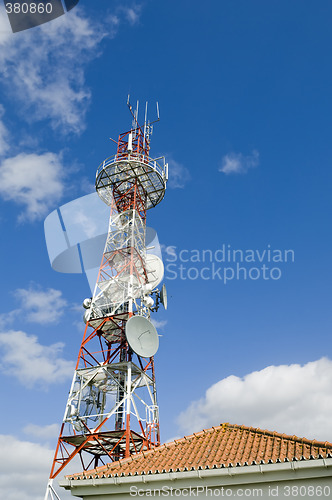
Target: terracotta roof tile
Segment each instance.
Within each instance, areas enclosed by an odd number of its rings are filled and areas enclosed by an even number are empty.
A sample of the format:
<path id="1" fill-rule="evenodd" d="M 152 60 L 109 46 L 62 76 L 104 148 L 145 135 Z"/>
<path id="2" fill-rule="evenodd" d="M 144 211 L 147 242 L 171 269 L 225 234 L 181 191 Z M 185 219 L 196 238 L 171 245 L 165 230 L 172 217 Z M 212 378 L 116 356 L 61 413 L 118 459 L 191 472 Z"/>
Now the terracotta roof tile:
<path id="1" fill-rule="evenodd" d="M 229 466 L 230 462 L 234 466 L 249 465 L 253 463 L 273 463 L 287 461 L 325 457 L 332 453 L 332 443 L 312 441 L 305 439 L 251 427 L 227 424 L 213 427 L 175 441 L 161 445 L 157 448 L 139 453 L 128 458 L 99 467 L 92 471 L 68 476 L 69 478 L 78 479 L 85 477 L 94 477 L 99 478 L 112 475 L 122 476 L 174 471 L 181 471 Z"/>

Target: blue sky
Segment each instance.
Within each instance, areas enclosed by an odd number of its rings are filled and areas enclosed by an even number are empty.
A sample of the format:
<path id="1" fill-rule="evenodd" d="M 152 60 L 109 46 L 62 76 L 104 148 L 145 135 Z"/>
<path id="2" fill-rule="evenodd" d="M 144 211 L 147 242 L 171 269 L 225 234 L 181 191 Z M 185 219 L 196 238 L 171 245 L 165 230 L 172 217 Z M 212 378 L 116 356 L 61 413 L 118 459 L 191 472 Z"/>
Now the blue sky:
<path id="1" fill-rule="evenodd" d="M 162 441 L 227 421 L 332 441 L 329 418 L 332 409 L 331 312 L 331 115 L 331 29 L 332 7 L 329 1 L 238 1 L 122 2 L 81 0 L 79 6 L 63 17 L 34 29 L 12 35 L 4 10 L 0 8 L 0 141 L 1 307 L 0 358 L 1 394 L 3 403 L 1 443 L 7 452 L 1 462 L 0 486 L 10 500 L 26 485 L 23 500 L 42 498 L 52 455 L 83 330 L 81 302 L 91 294 L 85 276 L 55 273 L 50 266 L 45 243 L 43 221 L 49 213 L 65 203 L 92 192 L 97 166 L 116 151 L 109 139 L 130 128 L 130 116 L 126 106 L 127 93 L 134 100 L 149 101 L 152 118 L 155 100 L 159 102 L 161 121 L 155 126 L 151 144 L 152 156 L 166 155 L 170 165 L 170 177 L 164 201 L 148 213 L 148 225 L 156 229 L 164 249 L 165 279 L 169 296 L 169 311 L 159 311 L 156 320 L 162 322 L 160 348 L 156 356 L 157 381 Z M 203 250 L 214 252 L 225 247 L 243 251 L 292 250 L 294 258 L 287 262 L 245 262 L 247 279 L 212 279 L 212 266 L 236 270 L 237 262 L 180 262 L 180 256 L 202 258 Z M 31 452 L 34 458 L 24 477 L 7 483 L 6 472 L 19 460 L 25 465 Z M 280 279 L 248 278 L 249 270 L 266 264 Z M 179 278 L 181 264 L 184 279 Z"/>

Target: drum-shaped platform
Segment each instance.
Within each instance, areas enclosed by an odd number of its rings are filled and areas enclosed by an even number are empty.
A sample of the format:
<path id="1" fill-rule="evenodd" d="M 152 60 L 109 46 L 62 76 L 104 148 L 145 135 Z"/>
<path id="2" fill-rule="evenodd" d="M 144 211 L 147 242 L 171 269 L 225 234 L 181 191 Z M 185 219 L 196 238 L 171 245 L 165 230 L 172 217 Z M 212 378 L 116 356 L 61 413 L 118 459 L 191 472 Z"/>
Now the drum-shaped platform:
<path id="1" fill-rule="evenodd" d="M 146 210 L 155 206 L 163 199 L 165 193 L 167 177 L 166 166 L 163 167 L 154 160 L 148 159 L 145 156 L 139 155 L 132 156 L 128 155 L 128 159 L 117 159 L 117 156 L 106 159 L 98 168 L 96 176 L 96 190 L 101 199 L 108 205 L 112 205 L 112 193 L 114 187 L 120 193 L 126 193 L 130 187 L 137 182 L 140 189 L 146 195 Z"/>

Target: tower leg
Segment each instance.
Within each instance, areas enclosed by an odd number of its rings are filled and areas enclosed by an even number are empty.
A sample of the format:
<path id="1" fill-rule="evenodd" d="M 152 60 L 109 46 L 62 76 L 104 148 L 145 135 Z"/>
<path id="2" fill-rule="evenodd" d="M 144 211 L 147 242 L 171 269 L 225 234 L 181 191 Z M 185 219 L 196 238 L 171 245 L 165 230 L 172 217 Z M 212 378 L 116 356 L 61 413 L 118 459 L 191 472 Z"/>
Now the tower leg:
<path id="1" fill-rule="evenodd" d="M 57 493 L 56 492 L 53 487 L 53 479 L 50 479 L 48 482 L 45 495 L 44 500 L 61 500 Z"/>

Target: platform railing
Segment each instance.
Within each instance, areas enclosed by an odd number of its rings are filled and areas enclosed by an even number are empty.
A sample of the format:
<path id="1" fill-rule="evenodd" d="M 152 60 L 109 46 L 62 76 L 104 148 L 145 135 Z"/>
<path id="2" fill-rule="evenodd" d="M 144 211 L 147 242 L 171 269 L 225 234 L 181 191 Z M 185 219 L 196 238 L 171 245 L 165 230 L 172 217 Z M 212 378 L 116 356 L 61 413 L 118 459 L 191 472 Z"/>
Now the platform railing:
<path id="1" fill-rule="evenodd" d="M 96 177 L 97 179 L 102 171 L 114 164 L 126 163 L 128 162 L 135 163 L 147 166 L 157 173 L 161 176 L 163 180 L 167 180 L 167 165 L 164 157 L 162 157 L 155 159 L 150 158 L 145 155 L 139 154 L 124 154 L 120 153 L 106 159 L 100 164 L 97 170 Z M 157 160 L 163 160 L 163 165 L 160 165 Z"/>

